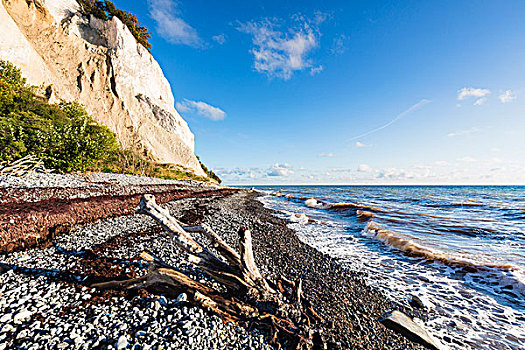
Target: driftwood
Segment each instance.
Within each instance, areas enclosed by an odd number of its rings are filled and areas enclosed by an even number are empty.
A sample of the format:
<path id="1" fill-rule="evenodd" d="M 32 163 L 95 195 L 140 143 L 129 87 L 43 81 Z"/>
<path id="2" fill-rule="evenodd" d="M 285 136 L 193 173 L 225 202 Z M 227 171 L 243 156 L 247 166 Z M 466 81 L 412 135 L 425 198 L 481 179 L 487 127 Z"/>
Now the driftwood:
<path id="1" fill-rule="evenodd" d="M 247 228 L 240 228 L 239 233 L 239 254 L 225 242 L 207 225 L 195 226 L 187 226 L 171 216 L 168 211 L 156 204 L 153 195 L 143 195 L 138 213 L 146 214 L 155 219 L 172 237 L 174 242 L 189 255 L 188 260 L 225 287 L 227 291 L 222 293 L 192 279 L 149 252 L 141 253 L 141 259 L 151 262 L 148 272 L 144 277 L 122 281 L 109 281 L 92 285 L 92 287 L 102 289 L 124 289 L 133 290 L 144 289 L 174 297 L 185 291 L 188 295 L 188 301 L 220 316 L 227 322 L 238 322 L 250 327 L 260 327 L 268 330 L 273 344 L 292 349 L 321 349 L 325 348 L 320 326 L 324 321 L 313 309 L 311 303 L 302 296 L 302 281 L 294 282 L 282 277 L 275 283 L 264 278 L 260 272 L 254 260 L 251 233 Z M 210 241 L 210 245 L 219 257 L 192 237 L 191 232 L 199 232 Z"/>
<path id="2" fill-rule="evenodd" d="M 9 163 L 5 162 L 0 163 L 0 175 L 6 175 L 19 177 L 23 177 L 27 176 L 32 173 L 51 173 L 53 170 L 46 169 L 42 160 L 33 155 L 29 155 Z"/>

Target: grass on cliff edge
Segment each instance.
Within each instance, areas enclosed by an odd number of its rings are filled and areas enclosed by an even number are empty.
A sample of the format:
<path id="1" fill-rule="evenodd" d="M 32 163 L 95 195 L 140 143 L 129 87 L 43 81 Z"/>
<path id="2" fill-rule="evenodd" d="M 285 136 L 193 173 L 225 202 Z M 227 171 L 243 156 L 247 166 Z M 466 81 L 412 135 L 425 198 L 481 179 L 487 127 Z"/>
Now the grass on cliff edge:
<path id="1" fill-rule="evenodd" d="M 156 163 L 150 160 L 146 152 L 139 149 L 122 149 L 115 136 L 108 128 L 95 122 L 78 102 L 62 102 L 58 104 L 49 104 L 45 98 L 35 93 L 34 87 L 28 86 L 19 69 L 9 62 L 0 60 L 0 162 L 10 162 L 31 154 L 42 159 L 46 167 L 62 173 L 99 171 L 141 175 L 169 179 L 211 181 L 222 182 L 213 172 L 203 167 L 209 177 L 198 176 L 181 166 Z"/>

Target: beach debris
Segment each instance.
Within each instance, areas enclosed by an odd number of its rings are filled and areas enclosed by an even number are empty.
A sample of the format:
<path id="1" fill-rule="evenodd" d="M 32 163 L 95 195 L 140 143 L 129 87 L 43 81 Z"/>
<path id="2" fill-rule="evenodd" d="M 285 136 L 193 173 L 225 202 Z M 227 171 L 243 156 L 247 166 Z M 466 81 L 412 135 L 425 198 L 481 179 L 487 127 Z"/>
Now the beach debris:
<path id="1" fill-rule="evenodd" d="M 303 297 L 303 289 L 302 280 L 292 281 L 282 276 L 275 282 L 264 278 L 256 265 L 252 248 L 252 238 L 250 230 L 244 227 L 240 228 L 238 232 L 239 241 L 238 252 L 221 239 L 206 223 L 198 226 L 188 226 L 171 216 L 168 211 L 157 204 L 153 195 L 148 194 L 141 197 L 139 213 L 151 216 L 170 234 L 175 244 L 188 254 L 188 260 L 225 287 L 227 292 L 221 292 L 191 278 L 181 272 L 147 250 L 140 255 L 142 259 L 150 262 L 148 273 L 144 276 L 132 279 L 94 283 L 91 287 L 101 289 L 119 289 L 138 290 L 143 289 L 157 293 L 163 293 L 173 298 L 178 298 L 182 293 L 186 294 L 187 301 L 201 307 L 222 317 L 225 322 L 233 322 L 245 325 L 250 328 L 254 326 L 269 330 L 271 344 L 290 349 L 325 349 L 326 345 L 322 332 L 323 319 L 315 312 L 310 301 Z M 208 239 L 209 245 L 218 255 L 214 254 L 210 249 L 197 241 L 191 236 L 191 232 L 198 232 Z"/>
<path id="2" fill-rule="evenodd" d="M 25 177 L 33 173 L 50 173 L 54 170 L 46 169 L 42 160 L 33 155 L 28 155 L 24 157 L 12 162 L 4 162 L 0 163 L 0 175 L 8 176 Z"/>
<path id="3" fill-rule="evenodd" d="M 401 334 L 407 338 L 428 348 L 434 350 L 443 350 L 448 349 L 422 327 L 413 321 L 410 317 L 399 311 L 395 310 L 385 313 L 379 320 L 384 326 Z"/>

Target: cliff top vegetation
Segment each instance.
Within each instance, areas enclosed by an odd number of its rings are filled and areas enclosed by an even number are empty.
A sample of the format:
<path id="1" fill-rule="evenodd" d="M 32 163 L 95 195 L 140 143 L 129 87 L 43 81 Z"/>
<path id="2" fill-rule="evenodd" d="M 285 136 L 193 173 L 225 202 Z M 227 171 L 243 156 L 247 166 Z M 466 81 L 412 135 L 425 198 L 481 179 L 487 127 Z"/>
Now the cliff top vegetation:
<path id="1" fill-rule="evenodd" d="M 82 12 L 85 14 L 92 15 L 100 19 L 107 20 L 117 16 L 128 28 L 137 41 L 147 49 L 150 50 L 152 46 L 148 41 L 151 37 L 147 27 L 140 24 L 137 18 L 134 14 L 118 9 L 114 4 L 114 3 L 108 0 L 77 0 L 81 7 Z"/>

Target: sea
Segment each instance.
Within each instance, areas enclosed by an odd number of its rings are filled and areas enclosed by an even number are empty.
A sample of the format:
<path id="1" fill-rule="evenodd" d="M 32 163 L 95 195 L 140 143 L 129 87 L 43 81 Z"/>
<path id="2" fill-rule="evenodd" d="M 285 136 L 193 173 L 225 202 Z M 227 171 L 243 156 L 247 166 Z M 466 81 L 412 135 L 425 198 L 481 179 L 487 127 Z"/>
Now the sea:
<path id="1" fill-rule="evenodd" d="M 260 186 L 253 189 L 263 193 L 260 199 L 266 207 L 276 210 L 279 216 L 287 219 L 302 241 L 336 259 L 350 270 L 360 272 L 370 286 L 380 290 L 397 303 L 407 305 L 414 295 L 421 299 L 428 309 L 428 320 L 415 320 L 451 349 L 525 349 L 525 186 Z"/>

